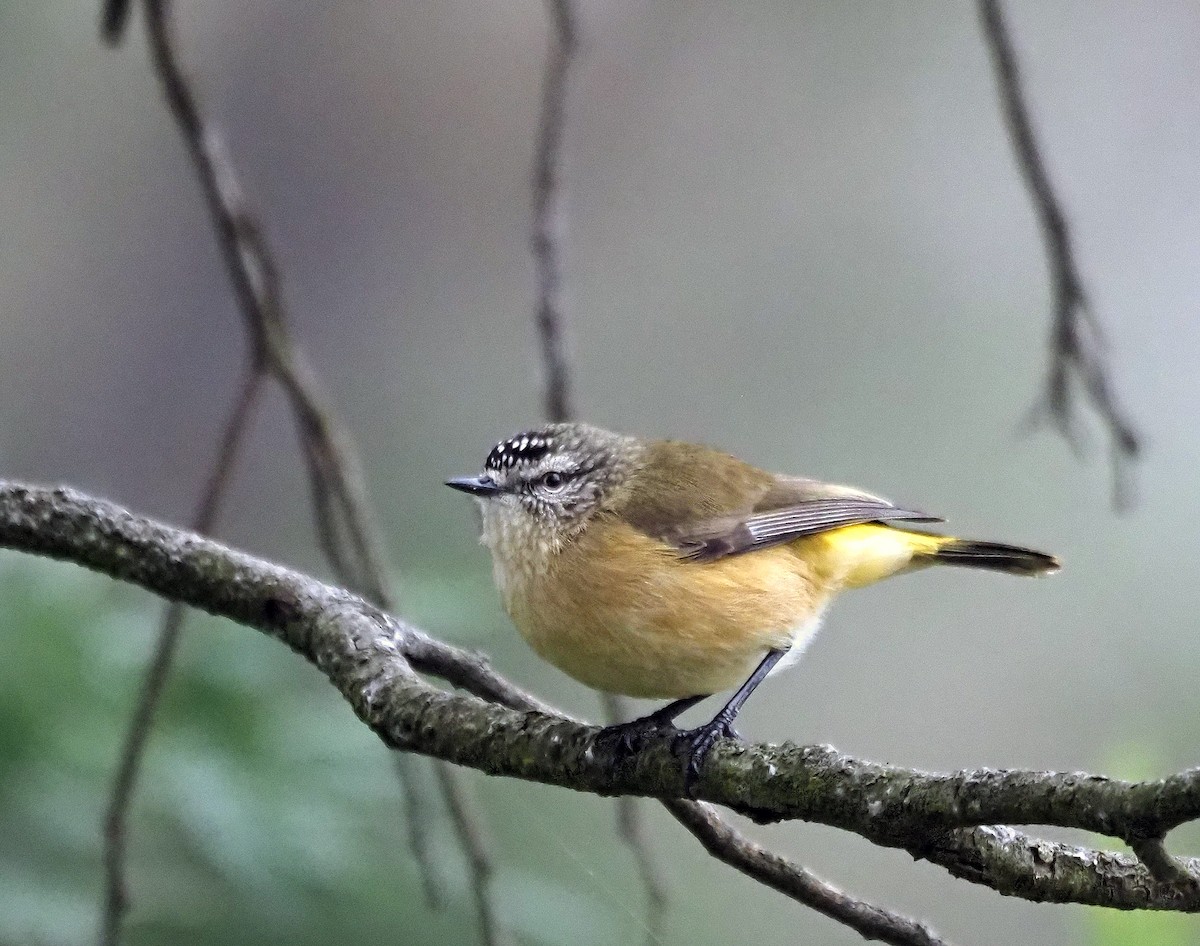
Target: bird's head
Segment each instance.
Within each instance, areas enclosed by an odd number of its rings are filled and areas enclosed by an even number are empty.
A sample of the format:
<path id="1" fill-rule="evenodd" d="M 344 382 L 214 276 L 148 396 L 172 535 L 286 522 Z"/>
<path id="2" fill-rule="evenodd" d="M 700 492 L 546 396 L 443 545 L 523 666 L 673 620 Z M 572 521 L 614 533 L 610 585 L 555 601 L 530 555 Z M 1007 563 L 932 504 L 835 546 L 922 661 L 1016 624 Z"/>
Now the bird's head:
<path id="1" fill-rule="evenodd" d="M 490 524 L 522 526 L 528 531 L 549 532 L 559 540 L 576 533 L 635 470 L 641 450 L 639 440 L 581 423 L 560 423 L 521 433 L 496 444 L 486 458 L 481 475 L 447 480 L 447 485 L 477 498 L 483 513 L 485 538 Z"/>

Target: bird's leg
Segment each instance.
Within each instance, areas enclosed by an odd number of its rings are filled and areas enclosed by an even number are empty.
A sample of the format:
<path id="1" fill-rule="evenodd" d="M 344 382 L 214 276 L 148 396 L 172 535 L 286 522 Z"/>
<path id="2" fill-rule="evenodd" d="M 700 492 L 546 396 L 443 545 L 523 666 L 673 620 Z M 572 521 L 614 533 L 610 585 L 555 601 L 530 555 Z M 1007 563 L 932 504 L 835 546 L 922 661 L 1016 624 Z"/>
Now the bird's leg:
<path id="1" fill-rule="evenodd" d="M 703 760 L 718 738 L 740 739 L 739 734 L 732 728 L 732 724 L 747 699 L 784 655 L 787 650 L 771 649 L 749 677 L 711 721 L 697 728 L 681 733 L 676 742 L 676 752 L 685 757 L 684 775 L 685 789 L 690 797 L 698 780 Z"/>
<path id="2" fill-rule="evenodd" d="M 619 757 L 627 757 L 635 752 L 641 740 L 648 736 L 669 732 L 678 732 L 673 722 L 676 717 L 705 698 L 710 694 L 701 694 L 678 699 L 647 715 L 627 722 L 614 724 L 606 727 L 598 734 L 597 740 L 614 740 L 616 751 Z"/>
<path id="3" fill-rule="evenodd" d="M 711 694 L 699 694 L 676 700 L 644 717 L 631 721 L 630 725 L 641 723 L 661 729 L 671 727 L 675 719 L 681 714 Z"/>

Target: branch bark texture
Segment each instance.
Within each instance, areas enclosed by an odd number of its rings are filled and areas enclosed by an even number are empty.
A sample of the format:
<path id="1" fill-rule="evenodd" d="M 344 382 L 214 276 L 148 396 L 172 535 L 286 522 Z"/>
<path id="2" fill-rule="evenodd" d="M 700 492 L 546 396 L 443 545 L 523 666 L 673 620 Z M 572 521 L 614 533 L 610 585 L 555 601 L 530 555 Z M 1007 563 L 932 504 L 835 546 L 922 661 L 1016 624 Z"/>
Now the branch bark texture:
<path id="1" fill-rule="evenodd" d="M 463 653 L 469 672 L 517 709 L 436 687 L 415 671 L 430 668 L 424 657 L 434 651 L 442 668 L 455 665 L 461 653 L 377 609 L 354 594 L 72 491 L 0 482 L 0 546 L 67 560 L 267 633 L 285 643 L 322 671 L 366 724 L 389 746 L 504 775 L 604 795 L 640 795 L 672 800 L 684 795 L 682 769 L 667 739 L 650 739 L 627 760 L 594 739 L 599 730 L 534 708 L 528 698 Z M 827 746 L 749 745 L 725 740 L 717 744 L 703 768 L 697 788 L 699 797 L 763 820 L 803 819 L 837 827 L 941 865 L 957 876 L 1030 900 L 1095 904 L 1119 908 L 1200 911 L 1200 861 L 1178 860 L 1187 879 L 1159 880 L 1136 858 L 1038 840 L 997 824 L 1042 824 L 1085 829 L 1130 841 L 1160 837 L 1178 824 L 1200 817 L 1200 768 L 1157 780 L 1133 783 L 1087 774 L 985 769 L 938 774 L 856 760 Z"/>

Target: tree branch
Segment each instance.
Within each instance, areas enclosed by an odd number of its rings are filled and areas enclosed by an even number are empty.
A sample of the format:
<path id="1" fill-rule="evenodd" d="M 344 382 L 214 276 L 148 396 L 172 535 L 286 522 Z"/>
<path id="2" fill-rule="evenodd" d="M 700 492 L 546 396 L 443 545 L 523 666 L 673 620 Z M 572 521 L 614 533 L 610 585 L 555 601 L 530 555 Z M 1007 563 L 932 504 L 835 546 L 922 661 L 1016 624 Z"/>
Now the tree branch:
<path id="1" fill-rule="evenodd" d="M 544 374 L 543 411 L 548 421 L 560 422 L 572 419 L 570 364 L 566 349 L 561 252 L 562 221 L 560 175 L 563 134 L 565 129 L 568 76 L 578 41 L 574 0 L 547 0 L 552 33 L 544 69 L 541 110 L 534 152 L 533 205 L 530 240 L 537 276 L 535 319 Z M 667 907 L 667 888 L 652 854 L 642 812 L 636 799 L 622 796 L 615 801 L 618 833 L 634 858 L 647 898 L 647 939 L 650 944 L 661 942 Z M 602 704 L 609 724 L 620 722 L 624 713 L 622 697 L 612 694 L 602 694 Z"/>
<path id="2" fill-rule="evenodd" d="M 0 482 L 0 546 L 65 559 L 260 630 L 286 643 L 322 671 L 360 717 L 390 747 L 425 754 L 484 771 L 603 795 L 632 794 L 675 800 L 684 794 L 683 772 L 668 737 L 651 738 L 627 761 L 596 738 L 597 729 L 535 711 L 519 711 L 440 689 L 420 679 L 404 656 L 410 629 L 351 593 L 71 491 Z M 1178 824 L 1200 817 L 1200 768 L 1136 784 L 1085 774 L 986 769 L 938 774 L 856 760 L 827 747 L 748 745 L 722 739 L 704 763 L 697 788 L 700 798 L 769 820 L 804 819 L 854 832 L 877 844 L 902 848 L 975 882 L 1030 899 L 1089 903 L 1119 908 L 1200 911 L 1198 885 L 1157 882 L 1145 866 L 1129 857 L 1037 841 L 988 822 L 1057 825 L 1128 838 L 1158 837 Z M 1192 876 L 1200 876 L 1200 861 L 1179 862 Z"/>
<path id="3" fill-rule="evenodd" d="M 126 877 L 128 817 L 143 757 L 183 629 L 186 610 L 182 604 L 172 601 L 165 610 L 149 665 L 142 682 L 121 750 L 104 822 L 102 861 L 104 866 L 105 899 L 102 911 L 100 941 L 107 946 L 115 946 L 119 941 L 122 922 L 129 905 Z M 262 391 L 264 377 L 259 364 L 250 363 L 231 412 L 223 430 L 213 469 L 202 492 L 191 527 L 200 534 L 211 533 L 228 487 L 252 417 Z"/>
<path id="4" fill-rule="evenodd" d="M 295 419 L 309 471 L 321 545 L 340 580 L 386 606 L 392 602 L 383 567 L 382 543 L 372 527 L 360 462 L 301 347 L 291 335 L 277 263 L 260 224 L 248 205 L 220 138 L 204 121 L 196 96 L 178 58 L 168 0 L 145 0 L 145 19 L 152 62 L 199 179 L 230 280 L 251 340 L 252 352 L 284 389 Z"/>
<path id="5" fill-rule="evenodd" d="M 1110 433 L 1114 476 L 1114 502 L 1119 508 L 1128 502 L 1127 464 L 1137 458 L 1141 438 L 1116 396 L 1106 358 L 1103 335 L 1091 311 L 1073 251 L 1067 220 L 1052 186 L 1033 128 L 1021 83 L 1018 61 L 1005 23 L 1000 0 L 979 0 L 978 13 L 996 76 L 1003 114 L 1022 176 L 1029 191 L 1046 246 L 1054 294 L 1050 367 L 1045 394 L 1035 409 L 1035 416 L 1044 411 L 1071 445 L 1078 448 L 1079 440 L 1072 397 L 1072 383 L 1076 377 Z"/>
<path id="6" fill-rule="evenodd" d="M 545 392 L 546 415 L 552 422 L 571 418 L 568 362 L 562 315 L 562 269 L 559 233 L 561 222 L 561 194 L 558 186 L 568 75 L 577 40 L 573 0 L 547 0 L 553 27 L 543 80 L 541 112 L 537 137 L 533 177 L 533 214 L 531 242 L 537 276 L 537 324 L 546 379 Z"/>
<path id="7" fill-rule="evenodd" d="M 1193 879 L 1178 883 L 1156 880 L 1147 866 L 1135 857 L 1039 839 L 1007 827 L 987 826 L 955 831 L 935 839 L 928 849 L 911 853 L 947 869 L 953 876 L 995 888 L 999 893 L 1035 902 L 1072 903 L 1129 910 L 1172 910 L 1191 913 L 1200 912 L 1200 902 Z M 1178 862 L 1189 878 L 1200 876 L 1200 858 Z"/>
<path id="8" fill-rule="evenodd" d="M 144 0 L 144 16 L 152 63 L 199 180 L 247 333 L 255 372 L 273 377 L 283 387 L 296 424 L 309 478 L 318 543 L 338 579 L 387 608 L 394 605 L 387 579 L 382 543 L 371 516 L 360 460 L 347 429 L 339 422 L 316 375 L 290 331 L 277 262 L 258 219 L 247 204 L 221 140 L 205 120 L 196 95 L 182 67 L 167 0 Z M 145 740 L 138 727 L 149 727 L 158 695 L 168 674 L 181 624 L 176 614 L 169 612 L 150 668 L 118 775 L 114 806 L 106 826 L 107 863 L 112 870 L 105 912 L 103 942 L 115 945 L 126 900 L 122 878 L 124 806 L 131 794 Z M 477 833 L 469 805 L 455 772 L 439 772 L 438 783 L 460 839 Z M 121 40 L 132 0 L 106 0 L 101 15 L 102 37 L 113 46 Z M 433 868 L 422 832 L 414 825 L 409 833 L 427 892 L 432 889 Z M 408 760 L 397 759 L 395 765 L 411 821 L 425 816 L 412 808 L 416 798 Z M 477 871 L 479 858 L 467 856 L 478 903 L 491 897 L 488 876 Z M 502 935 L 490 927 L 496 912 L 490 908 L 480 914 L 486 942 L 501 942 Z M 485 844 L 478 835 L 466 847 L 468 855 Z"/>
<path id="9" fill-rule="evenodd" d="M 802 866 L 788 861 L 743 836 L 724 821 L 706 804 L 676 800 L 663 803 L 673 816 L 697 837 L 710 854 L 758 881 L 831 918 L 854 929 L 867 939 L 908 946 L 949 946 L 927 924 L 894 913 L 853 897 L 817 877 Z"/>

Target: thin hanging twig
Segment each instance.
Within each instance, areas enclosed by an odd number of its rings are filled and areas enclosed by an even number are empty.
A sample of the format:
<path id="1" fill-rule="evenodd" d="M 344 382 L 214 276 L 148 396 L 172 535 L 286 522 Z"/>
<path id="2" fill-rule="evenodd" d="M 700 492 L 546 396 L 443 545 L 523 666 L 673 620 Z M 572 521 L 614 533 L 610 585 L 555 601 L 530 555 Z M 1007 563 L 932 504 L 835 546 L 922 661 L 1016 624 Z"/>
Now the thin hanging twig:
<path id="1" fill-rule="evenodd" d="M 129 900 L 126 881 L 128 815 L 145 751 L 178 646 L 186 612 L 183 605 L 176 602 L 166 607 L 150 663 L 143 679 L 134 710 L 122 746 L 112 786 L 104 824 L 102 857 L 105 883 L 104 907 L 102 911 L 100 942 L 106 946 L 116 946 Z M 265 378 L 260 361 L 255 360 L 249 365 L 221 437 L 214 466 L 202 492 L 192 523 L 193 530 L 201 534 L 211 534 L 232 478 L 232 474 L 261 395 Z"/>
<path id="2" fill-rule="evenodd" d="M 459 840 L 467 855 L 473 878 L 482 878 L 482 882 L 475 881 L 472 886 L 475 897 L 481 936 L 484 946 L 508 946 L 513 942 L 496 914 L 493 899 L 490 895 L 490 882 L 494 868 L 484 826 L 478 819 L 469 803 L 455 767 L 445 762 L 435 767 L 435 771 L 452 809 L 452 817 L 458 832 Z"/>
<path id="3" fill-rule="evenodd" d="M 153 65 L 198 175 L 260 371 L 281 383 L 295 418 L 309 477 L 319 544 L 339 580 L 389 609 L 394 604 L 386 578 L 382 547 L 371 517 L 359 460 L 348 432 L 336 419 L 321 386 L 297 342 L 291 337 L 283 306 L 278 267 L 258 221 L 248 207 L 220 139 L 203 120 L 194 92 L 180 65 L 166 0 L 144 0 L 144 12 Z M 116 943 L 127 902 L 123 857 L 128 806 L 145 742 L 145 734 L 131 738 L 122 757 L 122 790 L 114 792 L 106 836 L 106 863 L 111 865 L 104 915 L 105 943 Z M 173 656 L 178 632 L 177 622 L 165 625 L 130 733 L 139 732 L 137 719 L 145 716 L 147 728 Z M 471 833 L 476 824 L 455 773 L 438 779 L 459 838 Z M 108 0 L 102 11 L 102 34 L 109 43 L 119 42 L 129 13 L 129 0 Z M 410 810 L 418 797 L 408 758 L 398 757 L 395 762 L 410 819 L 425 819 L 425 812 Z M 427 891 L 435 882 L 427 845 L 413 848 Z M 475 872 L 475 859 L 469 859 L 478 902 L 492 897 L 487 877 Z M 486 928 L 494 922 L 494 909 L 481 919 Z M 424 836 L 413 830 L 414 841 Z"/>
<path id="4" fill-rule="evenodd" d="M 530 244 L 535 263 L 537 284 L 535 317 L 544 375 L 543 412 L 551 423 L 572 419 L 570 365 L 565 338 L 561 237 L 563 229 L 561 180 L 562 144 L 566 119 L 567 89 L 571 65 L 578 46 L 576 15 L 571 0 L 547 0 L 552 28 L 543 76 L 541 110 L 534 153 L 532 217 Z M 650 943 L 660 942 L 665 920 L 668 890 L 652 855 L 639 801 L 628 796 L 615 799 L 618 833 L 634 857 L 647 897 L 647 932 Z M 621 696 L 602 694 L 603 706 L 608 723 L 620 722 L 626 716 Z"/>
<path id="5" fill-rule="evenodd" d="M 668 885 L 652 852 L 644 814 L 644 801 L 632 796 L 620 796 L 614 800 L 619 835 L 633 856 L 647 897 L 647 944 L 653 946 L 663 941 L 669 897 Z M 627 700 L 617 694 L 600 694 L 606 723 L 612 725 L 627 721 L 634 716 Z"/>
<path id="6" fill-rule="evenodd" d="M 575 12 L 571 0 L 547 0 L 552 26 L 543 80 L 541 110 L 535 146 L 531 246 L 535 264 L 537 287 L 536 318 L 545 378 L 545 411 L 549 421 L 564 421 L 572 416 L 569 385 L 569 367 L 565 337 L 562 294 L 562 253 L 560 243 L 562 220 L 562 201 L 559 180 L 561 173 L 561 146 L 565 122 L 567 86 L 571 63 L 578 44 Z"/>
<path id="7" fill-rule="evenodd" d="M 1093 315 L 1074 254 L 1066 216 L 1052 186 L 1033 128 L 1021 81 L 1019 65 L 999 0 L 979 0 L 978 11 L 997 80 L 1002 110 L 1022 177 L 1026 184 L 1044 237 L 1053 287 L 1053 325 L 1050 341 L 1050 366 L 1045 390 L 1030 418 L 1047 417 L 1077 453 L 1082 443 L 1072 394 L 1077 381 L 1110 433 L 1113 473 L 1113 501 L 1119 509 L 1129 504 L 1129 465 L 1139 456 L 1141 437 L 1116 396 L 1107 359 L 1106 346 L 1100 326 Z"/>
<path id="8" fill-rule="evenodd" d="M 574 11 L 569 0 L 549 0 L 554 29 L 543 81 L 542 111 L 535 154 L 531 245 L 537 270 L 536 318 L 545 378 L 543 398 L 545 416 L 554 422 L 571 419 L 570 370 L 565 343 L 560 236 L 562 224 L 560 186 L 561 149 L 566 111 L 566 87 L 571 59 L 578 42 Z M 682 801 L 665 803 L 668 810 L 696 836 L 710 853 L 755 879 L 844 924 L 866 937 L 904 946 L 944 946 L 944 942 L 924 924 L 853 897 L 740 835 L 708 806 Z M 616 798 L 618 832 L 635 858 L 648 901 L 647 936 L 649 943 L 661 942 L 668 902 L 666 887 L 651 853 L 639 798 L 623 796 Z M 624 722 L 631 714 L 625 700 L 614 694 L 601 694 L 607 723 Z"/>

